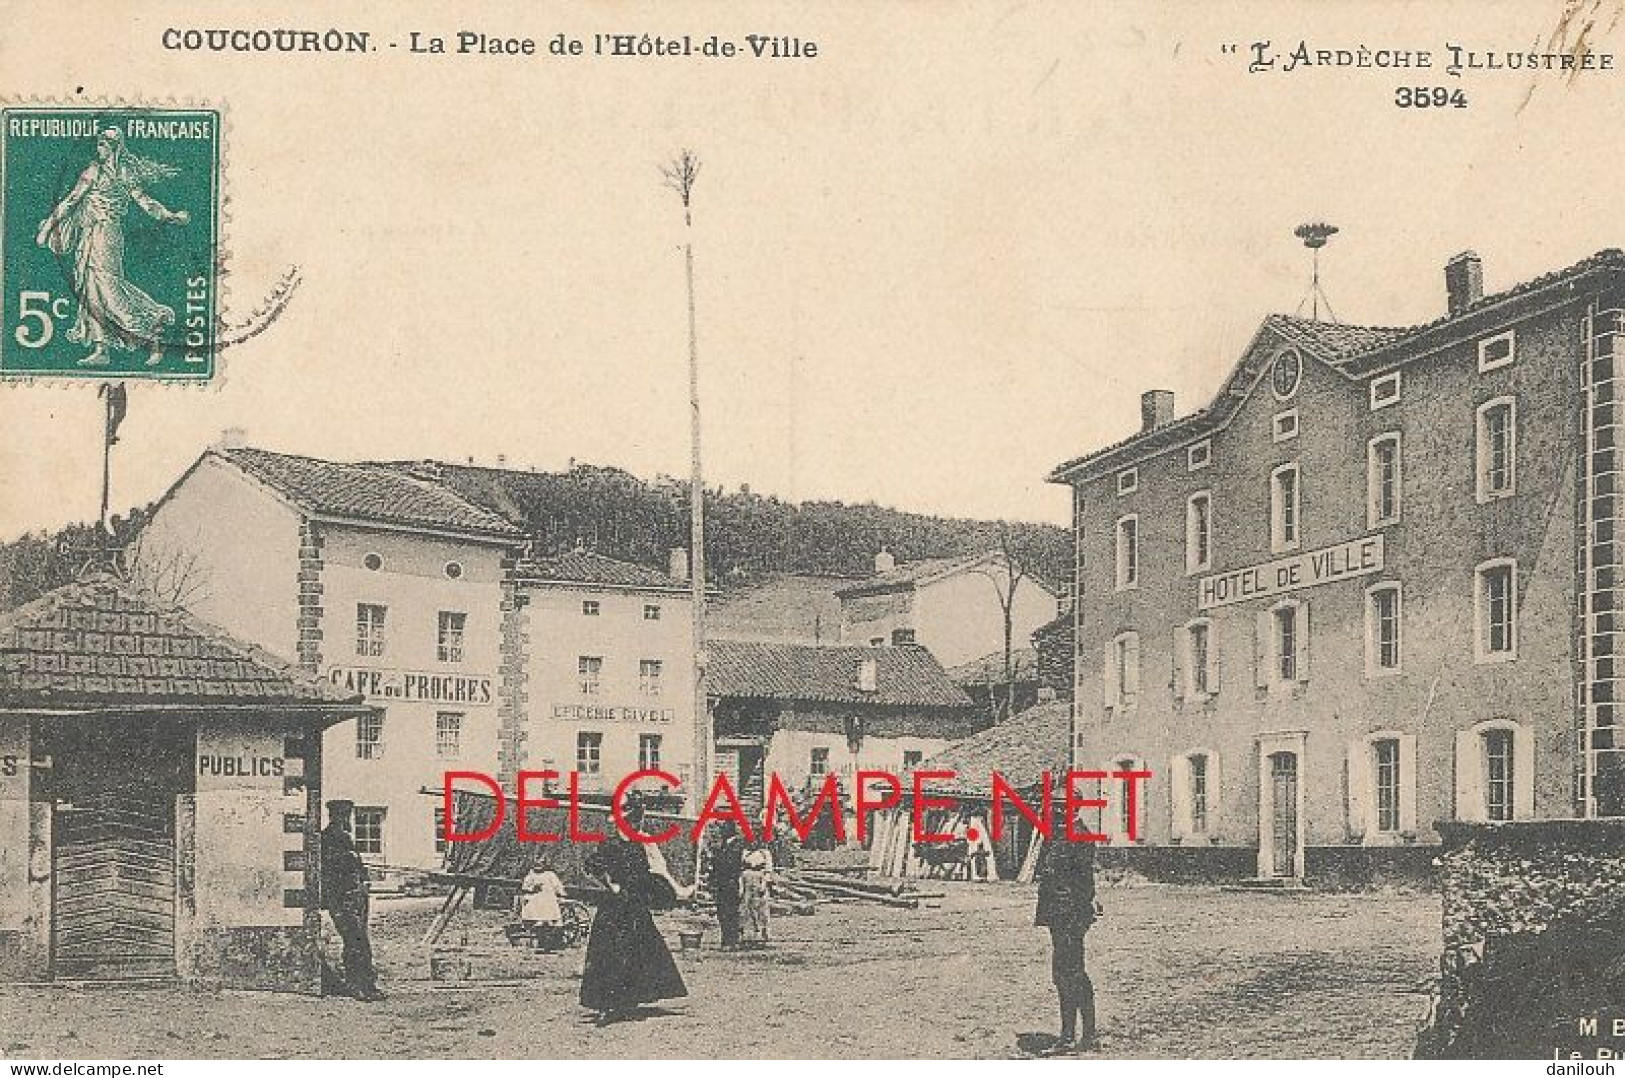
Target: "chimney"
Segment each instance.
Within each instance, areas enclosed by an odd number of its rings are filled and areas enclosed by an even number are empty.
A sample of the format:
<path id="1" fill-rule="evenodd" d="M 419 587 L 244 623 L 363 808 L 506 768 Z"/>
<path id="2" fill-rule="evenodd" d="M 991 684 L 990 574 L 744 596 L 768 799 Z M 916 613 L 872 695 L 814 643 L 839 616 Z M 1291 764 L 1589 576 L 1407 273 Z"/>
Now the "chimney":
<path id="1" fill-rule="evenodd" d="M 231 450 L 245 448 L 247 432 L 242 426 L 232 426 L 222 430 L 217 447 L 223 450 Z"/>
<path id="2" fill-rule="evenodd" d="M 1456 315 L 1483 297 L 1483 267 L 1481 258 L 1474 251 L 1465 251 L 1448 260 L 1445 267 L 1448 314 Z"/>
<path id="3" fill-rule="evenodd" d="M 872 657 L 861 660 L 857 673 L 855 687 L 858 691 L 866 693 L 874 693 L 878 691 L 878 660 Z"/>
<path id="4" fill-rule="evenodd" d="M 882 546 L 875 556 L 874 561 L 874 570 L 877 575 L 893 571 L 896 567 L 896 559 L 886 546 Z"/>
<path id="5" fill-rule="evenodd" d="M 681 547 L 671 548 L 669 554 L 668 573 L 674 580 L 688 580 L 690 572 L 688 555 L 686 549 Z"/>
<path id="6" fill-rule="evenodd" d="M 1173 420 L 1175 399 L 1172 390 L 1152 390 L 1141 394 L 1142 432 L 1147 432 L 1167 425 Z"/>

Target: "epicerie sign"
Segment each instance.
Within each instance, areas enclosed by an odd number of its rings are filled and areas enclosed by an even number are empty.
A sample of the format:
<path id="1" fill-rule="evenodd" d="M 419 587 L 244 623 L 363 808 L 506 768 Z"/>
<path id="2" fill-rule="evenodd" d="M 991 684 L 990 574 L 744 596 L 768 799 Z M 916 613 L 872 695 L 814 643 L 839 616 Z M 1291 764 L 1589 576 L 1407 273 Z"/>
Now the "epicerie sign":
<path id="1" fill-rule="evenodd" d="M 1380 572 L 1384 564 L 1383 536 L 1373 535 L 1257 565 L 1203 578 L 1198 583 L 1198 610 L 1206 610 L 1252 599 L 1270 596 Z"/>
<path id="2" fill-rule="evenodd" d="M 370 699 L 378 698 L 397 701 L 484 706 L 493 702 L 492 678 L 485 676 L 472 676 L 373 668 L 335 667 L 330 669 L 328 676 L 332 684 L 349 692 L 361 694 Z"/>
<path id="3" fill-rule="evenodd" d="M 552 709 L 553 718 L 589 722 L 670 723 L 675 720 L 675 710 L 670 708 L 653 708 L 572 704 L 555 704 Z"/>

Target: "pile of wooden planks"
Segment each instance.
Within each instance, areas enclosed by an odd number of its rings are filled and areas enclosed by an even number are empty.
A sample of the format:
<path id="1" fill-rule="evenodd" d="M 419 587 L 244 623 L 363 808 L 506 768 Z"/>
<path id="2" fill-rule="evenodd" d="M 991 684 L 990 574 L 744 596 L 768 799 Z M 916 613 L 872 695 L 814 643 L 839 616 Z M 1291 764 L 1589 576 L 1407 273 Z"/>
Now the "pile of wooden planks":
<path id="1" fill-rule="evenodd" d="M 894 908 L 917 909 L 922 899 L 942 897 L 942 892 L 921 892 L 903 881 L 887 882 L 868 880 L 831 872 L 808 870 L 794 870 L 780 873 L 774 885 L 776 894 L 814 901 L 856 901 L 869 902 Z"/>

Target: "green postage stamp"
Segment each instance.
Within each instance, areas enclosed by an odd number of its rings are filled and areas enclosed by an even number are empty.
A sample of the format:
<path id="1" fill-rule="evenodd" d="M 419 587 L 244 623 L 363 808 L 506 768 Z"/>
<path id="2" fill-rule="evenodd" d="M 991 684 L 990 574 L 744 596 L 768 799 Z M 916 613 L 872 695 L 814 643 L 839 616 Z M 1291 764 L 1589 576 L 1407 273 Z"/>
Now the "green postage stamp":
<path id="1" fill-rule="evenodd" d="M 9 107 L 3 110 L 0 150 L 0 377 L 113 377 L 207 382 L 215 371 L 219 312 L 218 279 L 221 136 L 219 112 L 207 109 L 154 107 Z"/>

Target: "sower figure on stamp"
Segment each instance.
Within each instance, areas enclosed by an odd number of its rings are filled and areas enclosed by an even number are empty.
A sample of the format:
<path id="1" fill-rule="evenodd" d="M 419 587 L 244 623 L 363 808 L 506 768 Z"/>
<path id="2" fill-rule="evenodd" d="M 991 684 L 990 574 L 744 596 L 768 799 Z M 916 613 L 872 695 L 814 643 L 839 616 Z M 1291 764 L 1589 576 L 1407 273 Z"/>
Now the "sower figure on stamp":
<path id="1" fill-rule="evenodd" d="M 171 211 L 145 192 L 147 184 L 179 174 L 176 169 L 129 152 L 120 129 L 108 127 L 96 141 L 96 159 L 85 168 L 75 184 L 39 225 L 36 243 L 69 260 L 79 308 L 75 322 L 68 332 L 68 339 L 93 346 L 91 353 L 79 361 L 80 367 L 108 366 L 107 346 L 149 349 L 148 365 L 162 362 L 163 345 L 159 335 L 175 322 L 175 310 L 156 301 L 129 280 L 125 270 L 124 218 L 132 201 L 158 222 L 185 225 L 191 220 L 187 211 Z"/>
<path id="2" fill-rule="evenodd" d="M 719 822 L 719 840 L 712 851 L 708 883 L 715 901 L 721 936 L 721 945 L 724 950 L 733 950 L 739 947 L 741 936 L 742 877 L 744 870 L 745 844 L 733 819 Z"/>
<path id="3" fill-rule="evenodd" d="M 321 836 L 321 899 L 343 944 L 342 959 L 345 980 L 353 993 L 360 999 L 371 1001 L 383 998 L 377 986 L 368 925 L 369 906 L 367 870 L 358 853 L 352 835 L 354 802 L 336 799 L 327 802 L 329 821 Z"/>
<path id="4" fill-rule="evenodd" d="M 1052 976 L 1059 998 L 1061 1025 L 1056 1051 L 1098 1048 L 1094 989 L 1085 964 L 1085 934 L 1102 911 L 1096 899 L 1094 874 L 1095 852 L 1094 842 L 1068 839 L 1064 814 L 1058 813 L 1052 832 L 1041 854 L 1037 870 L 1038 892 L 1035 925 L 1049 928 L 1052 944 Z"/>

